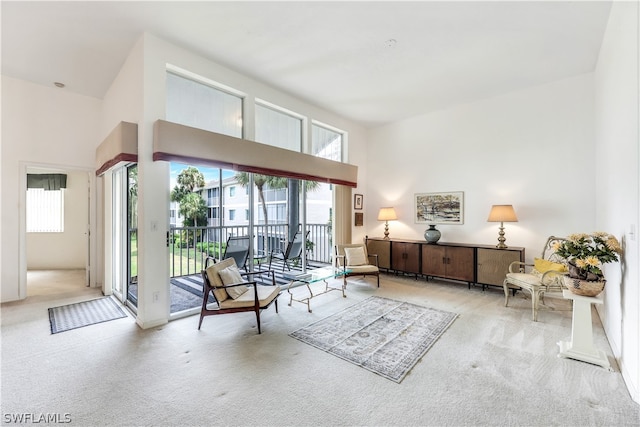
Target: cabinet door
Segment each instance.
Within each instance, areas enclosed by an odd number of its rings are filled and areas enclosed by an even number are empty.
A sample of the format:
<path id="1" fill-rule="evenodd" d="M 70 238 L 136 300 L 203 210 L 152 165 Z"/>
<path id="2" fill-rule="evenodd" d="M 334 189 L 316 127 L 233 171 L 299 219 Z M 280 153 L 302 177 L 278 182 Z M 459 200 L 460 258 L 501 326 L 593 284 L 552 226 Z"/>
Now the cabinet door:
<path id="1" fill-rule="evenodd" d="M 405 265 L 403 271 L 418 274 L 420 273 L 420 245 L 413 243 L 407 243 L 405 249 Z"/>
<path id="2" fill-rule="evenodd" d="M 453 279 L 470 282 L 474 281 L 475 264 L 474 261 L 474 248 L 468 247 L 448 247 L 446 251 L 446 277 Z"/>
<path id="3" fill-rule="evenodd" d="M 422 268 L 421 273 L 425 275 L 444 277 L 446 273 L 446 248 L 444 247 L 433 245 L 422 245 Z"/>
<path id="4" fill-rule="evenodd" d="M 391 251 L 392 257 L 392 269 L 398 271 L 417 274 L 420 273 L 420 245 L 414 243 L 398 242 L 392 242 L 392 247 Z"/>
<path id="5" fill-rule="evenodd" d="M 491 285 L 502 286 L 510 264 L 512 262 L 521 260 L 521 251 L 517 250 L 500 249 L 478 248 L 477 253 L 477 282 L 481 284 L 487 284 Z"/>
<path id="6" fill-rule="evenodd" d="M 384 269 L 389 270 L 391 267 L 391 242 L 387 240 L 383 240 L 367 239 L 367 252 L 372 255 L 377 253 L 378 257 L 378 267 Z"/>

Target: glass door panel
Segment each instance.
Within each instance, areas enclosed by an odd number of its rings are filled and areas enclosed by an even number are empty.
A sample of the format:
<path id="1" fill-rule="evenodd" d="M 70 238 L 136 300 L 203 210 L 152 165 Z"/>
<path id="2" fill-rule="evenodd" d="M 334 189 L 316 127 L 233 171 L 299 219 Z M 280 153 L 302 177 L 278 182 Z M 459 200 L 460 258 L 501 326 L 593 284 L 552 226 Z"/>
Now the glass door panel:
<path id="1" fill-rule="evenodd" d="M 126 216 L 127 256 L 127 281 L 128 286 L 127 293 L 127 301 L 130 306 L 137 307 L 138 297 L 138 248 L 137 243 L 138 217 L 137 212 L 138 190 L 138 170 L 137 165 L 132 165 L 127 168 L 126 194 L 127 206 Z"/>

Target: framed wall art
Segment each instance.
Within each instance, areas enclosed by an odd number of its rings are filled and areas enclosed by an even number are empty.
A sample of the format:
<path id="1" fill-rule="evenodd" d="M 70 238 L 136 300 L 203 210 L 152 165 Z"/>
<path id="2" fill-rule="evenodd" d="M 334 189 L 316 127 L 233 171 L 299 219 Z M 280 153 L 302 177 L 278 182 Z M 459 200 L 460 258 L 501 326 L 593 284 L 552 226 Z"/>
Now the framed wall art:
<path id="1" fill-rule="evenodd" d="M 361 194 L 355 194 L 354 197 L 354 209 L 358 210 L 362 210 L 363 208 L 363 195 Z"/>
<path id="2" fill-rule="evenodd" d="M 357 226 L 363 226 L 363 213 L 360 213 L 356 212 L 354 218 L 354 225 Z"/>
<path id="3" fill-rule="evenodd" d="M 414 215 L 415 223 L 434 224 L 463 224 L 463 211 L 464 207 L 463 192 L 441 192 L 439 193 L 423 193 L 415 194 L 414 201 L 415 217 Z"/>

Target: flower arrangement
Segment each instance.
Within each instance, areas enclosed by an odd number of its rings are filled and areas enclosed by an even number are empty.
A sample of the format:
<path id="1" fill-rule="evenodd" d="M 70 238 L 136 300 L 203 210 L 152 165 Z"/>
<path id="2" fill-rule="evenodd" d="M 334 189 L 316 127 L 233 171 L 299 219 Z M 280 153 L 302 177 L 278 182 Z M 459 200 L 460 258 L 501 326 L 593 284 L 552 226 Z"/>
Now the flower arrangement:
<path id="1" fill-rule="evenodd" d="M 579 233 L 569 235 L 566 240 L 556 243 L 554 247 L 555 253 L 559 256 L 567 260 L 570 276 L 589 281 L 602 280 L 603 274 L 601 268 L 602 264 L 613 262 L 617 262 L 622 249 L 616 237 L 606 232 L 595 232 L 591 234 Z"/>

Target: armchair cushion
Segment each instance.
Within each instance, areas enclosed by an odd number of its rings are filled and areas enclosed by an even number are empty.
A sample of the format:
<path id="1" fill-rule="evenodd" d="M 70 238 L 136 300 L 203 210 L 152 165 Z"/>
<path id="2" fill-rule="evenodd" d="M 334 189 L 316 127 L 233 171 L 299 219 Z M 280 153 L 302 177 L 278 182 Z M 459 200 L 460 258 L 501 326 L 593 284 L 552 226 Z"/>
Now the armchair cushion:
<path id="1" fill-rule="evenodd" d="M 379 271 L 378 267 L 374 265 L 363 265 L 353 266 L 349 265 L 348 267 L 351 271 L 350 275 L 355 275 L 371 273 L 376 273 L 376 275 Z"/>
<path id="2" fill-rule="evenodd" d="M 259 306 L 262 308 L 268 306 L 279 294 L 282 289 L 278 286 L 265 286 L 257 285 L 250 288 L 246 288 L 250 291 L 245 292 L 236 299 L 228 299 L 220 304 L 220 308 L 225 309 L 229 308 L 248 307 L 254 306 L 255 302 L 255 292 L 258 293 Z"/>
<path id="3" fill-rule="evenodd" d="M 346 247 L 344 248 L 346 259 L 346 265 L 351 267 L 352 266 L 360 266 L 368 264 L 368 261 L 365 255 L 364 248 L 362 247 Z"/>
<path id="4" fill-rule="evenodd" d="M 207 277 L 210 283 L 213 288 L 213 292 L 217 301 L 221 303 L 229 298 L 229 297 L 219 274 L 218 273 L 219 269 L 217 264 L 214 264 L 205 269 Z"/>
<path id="5" fill-rule="evenodd" d="M 220 270 L 218 273 L 224 285 L 231 285 L 243 283 L 244 281 L 236 265 L 232 265 Z M 228 296 L 235 300 L 243 294 L 247 292 L 248 288 L 244 286 L 225 287 Z"/>

